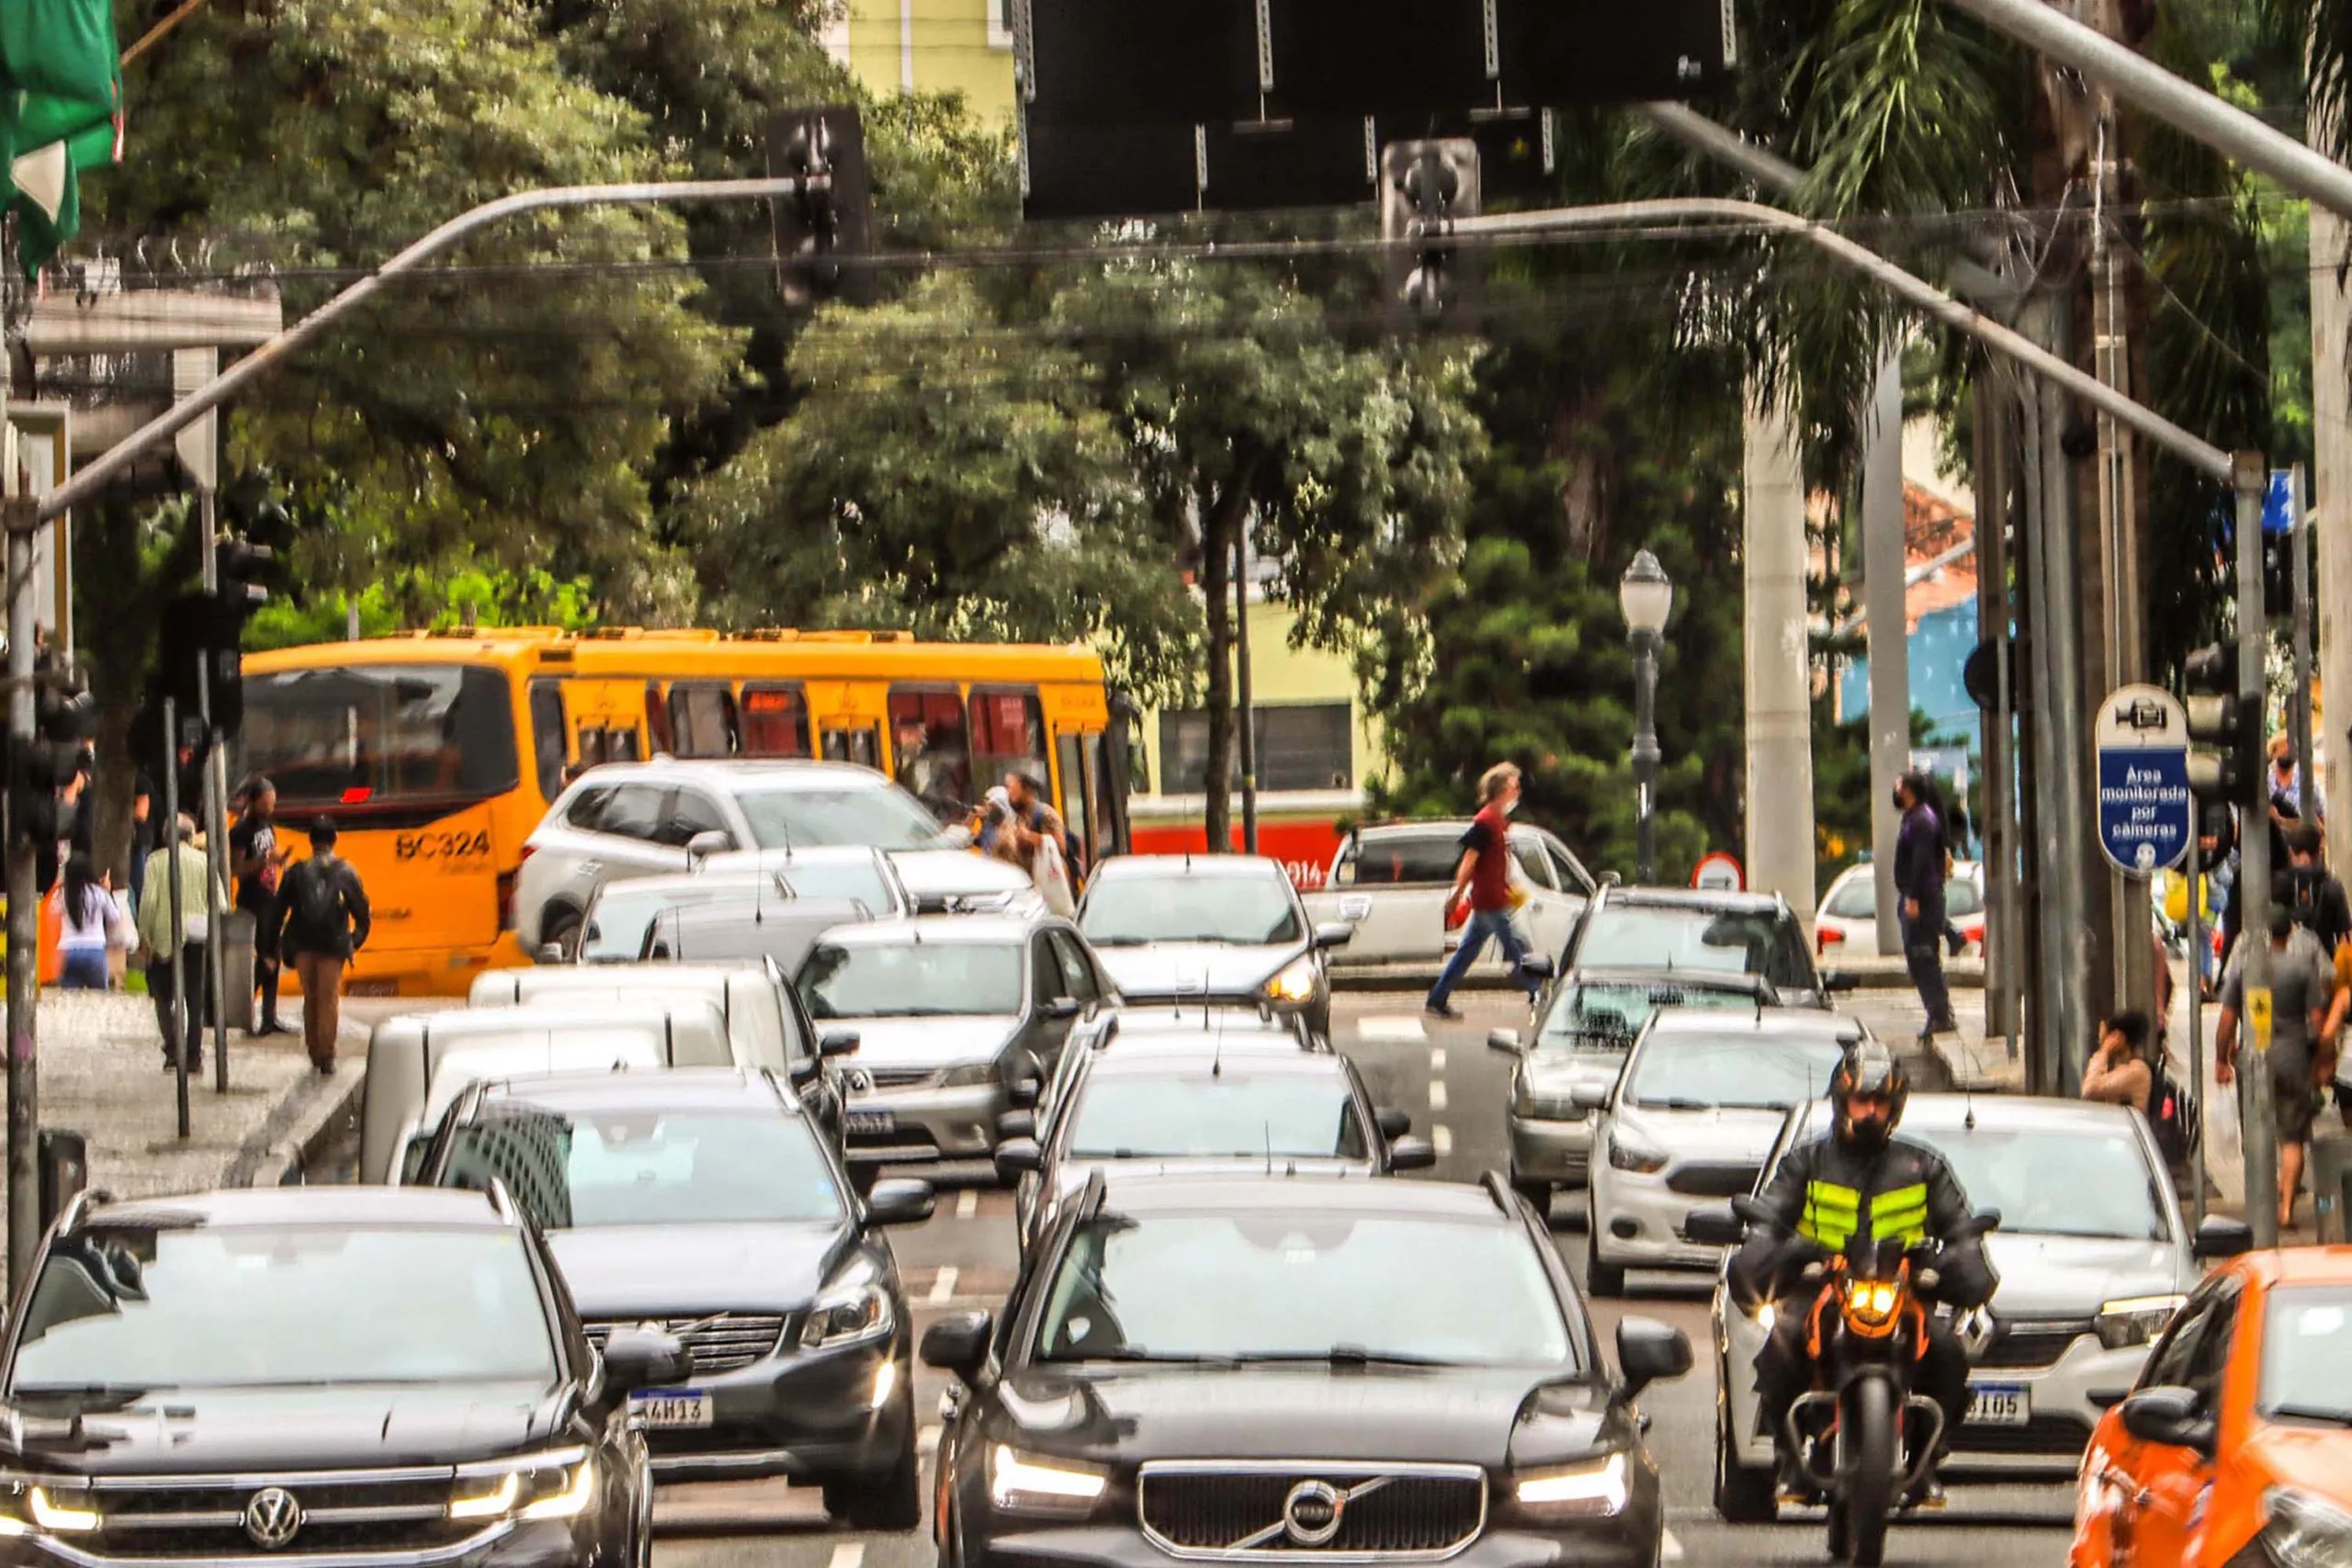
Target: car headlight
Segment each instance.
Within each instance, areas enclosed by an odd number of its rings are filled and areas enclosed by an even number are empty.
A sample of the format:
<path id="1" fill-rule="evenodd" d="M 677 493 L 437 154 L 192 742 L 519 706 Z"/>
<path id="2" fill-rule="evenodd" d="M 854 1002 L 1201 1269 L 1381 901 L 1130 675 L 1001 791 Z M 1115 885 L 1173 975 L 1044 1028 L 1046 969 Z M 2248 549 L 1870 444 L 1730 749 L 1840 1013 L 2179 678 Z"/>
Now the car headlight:
<path id="1" fill-rule="evenodd" d="M 27 1494 L 27 1506 L 33 1525 L 41 1530 L 55 1533 L 76 1533 L 91 1531 L 99 1528 L 101 1517 L 97 1510 L 89 1505 L 95 1501 L 87 1493 L 54 1492 L 43 1485 L 33 1485 Z"/>
<path id="2" fill-rule="evenodd" d="M 596 1493 L 594 1460 L 582 1448 L 570 1448 L 499 1461 L 461 1467 L 447 1510 L 448 1518 L 458 1521 L 517 1518 L 526 1520 L 574 1518 L 587 1510 Z"/>
<path id="3" fill-rule="evenodd" d="M 836 1276 L 816 1298 L 800 1330 L 799 1346 L 806 1350 L 827 1348 L 884 1337 L 895 1328 L 896 1312 L 878 1269 L 871 1260 L 860 1258 Z"/>
<path id="4" fill-rule="evenodd" d="M 999 1511 L 1080 1518 L 1091 1513 L 1107 1488 L 1108 1476 L 1101 1468 L 1023 1453 L 999 1442 L 990 1449 L 988 1471 L 990 1501 Z"/>
<path id="5" fill-rule="evenodd" d="M 2283 1487 L 2267 1490 L 2262 1498 L 2266 1521 L 2260 1536 L 2278 1568 L 2352 1568 L 2352 1515 L 2306 1492 Z"/>
<path id="6" fill-rule="evenodd" d="M 1576 1104 L 1570 1095 L 1563 1093 L 1538 1093 L 1531 1087 L 1527 1078 L 1522 1076 L 1514 1081 L 1511 1103 L 1512 1112 L 1523 1120 L 1576 1122 L 1585 1120 L 1589 1113 L 1586 1109 Z"/>
<path id="7" fill-rule="evenodd" d="M 1611 1132 L 1609 1141 L 1609 1160 L 1611 1167 L 1618 1169 L 1641 1174 L 1654 1174 L 1663 1169 L 1669 1161 L 1668 1153 L 1636 1138 L 1631 1138 L 1622 1130 Z"/>
<path id="8" fill-rule="evenodd" d="M 952 1089 L 994 1087 L 998 1081 L 997 1062 L 991 1060 L 963 1064 L 944 1069 L 937 1080 L 940 1087 Z"/>
<path id="9" fill-rule="evenodd" d="M 2114 1300 L 2104 1303 L 2096 1319 L 2096 1330 L 2102 1344 L 2110 1350 L 2149 1344 L 2162 1333 L 2187 1297 L 2172 1293 Z"/>
<path id="10" fill-rule="evenodd" d="M 1532 1512 L 1555 1517 L 1611 1517 L 1624 1510 L 1631 1498 L 1631 1462 L 1626 1453 L 1620 1451 L 1586 1461 L 1522 1473 L 1516 1479 L 1514 1495 L 1520 1506 Z"/>
<path id="11" fill-rule="evenodd" d="M 1315 995 L 1317 980 L 1316 965 L 1310 956 L 1302 956 L 1278 971 L 1263 985 L 1263 994 L 1272 1001 L 1292 1004 L 1304 1004 Z"/>

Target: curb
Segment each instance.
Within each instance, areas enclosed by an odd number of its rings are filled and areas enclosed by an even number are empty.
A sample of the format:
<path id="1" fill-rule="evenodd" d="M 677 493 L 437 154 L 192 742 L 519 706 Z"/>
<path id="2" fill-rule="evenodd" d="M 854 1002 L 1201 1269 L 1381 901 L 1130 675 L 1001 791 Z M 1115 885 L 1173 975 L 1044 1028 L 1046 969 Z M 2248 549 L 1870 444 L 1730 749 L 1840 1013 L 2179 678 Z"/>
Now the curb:
<path id="1" fill-rule="evenodd" d="M 227 1168 L 220 1185 L 229 1188 L 300 1184 L 305 1170 L 332 1145 L 356 1126 L 365 1082 L 364 1049 L 371 1032 L 366 1026 L 345 1021 L 338 1034 L 339 1055 L 350 1065 L 354 1043 L 360 1047 L 356 1072 L 348 1066 L 331 1078 L 310 1074 L 275 1107 L 261 1127 L 247 1138 Z"/>

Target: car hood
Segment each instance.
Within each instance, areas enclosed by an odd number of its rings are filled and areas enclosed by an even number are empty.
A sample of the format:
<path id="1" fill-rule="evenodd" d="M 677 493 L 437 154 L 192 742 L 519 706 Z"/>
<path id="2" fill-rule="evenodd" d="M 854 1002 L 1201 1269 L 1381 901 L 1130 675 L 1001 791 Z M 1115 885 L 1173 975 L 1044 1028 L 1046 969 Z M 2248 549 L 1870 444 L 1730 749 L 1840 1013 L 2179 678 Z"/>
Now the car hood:
<path id="1" fill-rule="evenodd" d="M 41 1468 L 96 1474 L 243 1472 L 448 1464 L 515 1453 L 554 1436 L 561 1403 L 546 1382 L 427 1385 L 348 1384 L 331 1386 L 171 1390 L 83 1404 L 83 1429 L 88 1451 L 55 1453 L 35 1446 L 27 1457 Z M 20 1403 L 28 1415 L 58 1416 L 70 1413 L 71 1404 L 31 1395 Z"/>
<path id="2" fill-rule="evenodd" d="M 1201 1368 L 1130 1366 L 1114 1369 L 1029 1369 L 1006 1380 L 987 1415 L 992 1440 L 1115 1464 L 1170 1459 L 1399 1460 L 1398 1432 L 1410 1432 L 1409 1458 L 1425 1462 L 1476 1463 L 1491 1469 L 1554 1463 L 1591 1451 L 1605 1432 L 1623 1440 L 1623 1416 L 1605 1413 L 1603 1393 L 1587 1383 L 1543 1383 L 1526 1369 L 1331 1369 L 1317 1367 Z"/>
<path id="3" fill-rule="evenodd" d="M 844 1223 L 626 1225 L 549 1232 L 548 1239 L 582 1317 L 592 1320 L 617 1317 L 685 1318 L 725 1310 L 786 1312 L 804 1306 L 813 1298 L 839 1255 L 852 1245 Z"/>
<path id="4" fill-rule="evenodd" d="M 1534 1052 L 1524 1058 L 1520 1071 L 1531 1093 L 1547 1096 L 1565 1096 L 1577 1087 L 1589 1085 L 1606 1089 L 1616 1081 L 1625 1062 L 1625 1052 L 1573 1050 Z"/>
<path id="5" fill-rule="evenodd" d="M 1679 1162 L 1705 1161 L 1750 1162 L 1759 1165 L 1770 1154 L 1786 1118 L 1781 1111 L 1720 1108 L 1694 1111 L 1622 1107 L 1614 1115 L 1614 1124 L 1632 1135 L 1671 1152 Z"/>
<path id="6" fill-rule="evenodd" d="M 2303 1490 L 2343 1508 L 2352 1509 L 2352 1430 L 2257 1421 L 2239 1458 L 2251 1472 L 2267 1474 L 2274 1483 Z"/>
<path id="7" fill-rule="evenodd" d="M 1273 974 L 1305 951 L 1299 944 L 1235 945 L 1213 943 L 1156 943 L 1147 946 L 1098 948 L 1097 953 L 1120 992 L 1127 998 L 1161 998 L 1204 994 L 1218 996 L 1252 996 Z"/>
<path id="8" fill-rule="evenodd" d="M 1996 1232 L 1986 1238 L 1987 1252 L 2001 1280 L 1992 1307 L 1996 1316 L 2090 1317 L 2105 1302 L 2135 1296 L 2186 1292 L 2198 1276 L 2183 1249 L 2169 1242 L 2054 1236 Z"/>
<path id="9" fill-rule="evenodd" d="M 1019 1027 L 1020 1018 L 1010 1015 L 972 1015 L 922 1018 L 843 1019 L 820 1021 L 817 1026 L 820 1033 L 830 1030 L 853 1030 L 860 1035 L 858 1049 L 842 1062 L 851 1070 L 860 1066 L 934 1066 L 990 1059 L 998 1054 Z"/>
<path id="10" fill-rule="evenodd" d="M 1264 1156 L 1208 1157 L 1101 1159 L 1070 1157 L 1060 1160 L 1055 1167 L 1057 1190 L 1063 1198 L 1080 1190 L 1096 1171 L 1121 1181 L 1169 1176 L 1216 1176 L 1274 1173 L 1285 1176 L 1346 1178 L 1374 1175 L 1370 1161 L 1275 1156 L 1271 1164 Z"/>

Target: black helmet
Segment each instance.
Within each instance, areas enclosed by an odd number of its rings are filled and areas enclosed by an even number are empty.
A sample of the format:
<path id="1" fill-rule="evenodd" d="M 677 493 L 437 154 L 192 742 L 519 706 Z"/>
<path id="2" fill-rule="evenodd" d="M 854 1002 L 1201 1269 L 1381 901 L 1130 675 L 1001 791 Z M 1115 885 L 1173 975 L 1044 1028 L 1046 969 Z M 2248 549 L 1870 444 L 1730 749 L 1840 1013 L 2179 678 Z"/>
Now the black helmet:
<path id="1" fill-rule="evenodd" d="M 1836 1111 L 1835 1134 L 1841 1144 L 1868 1152 L 1882 1148 L 1902 1118 L 1909 1090 L 1907 1076 L 1891 1051 L 1881 1042 L 1868 1037 L 1850 1042 L 1830 1081 L 1829 1095 Z M 1885 1121 L 1857 1125 L 1849 1112 L 1850 1100 L 1857 1094 L 1885 1097 L 1890 1107 Z"/>

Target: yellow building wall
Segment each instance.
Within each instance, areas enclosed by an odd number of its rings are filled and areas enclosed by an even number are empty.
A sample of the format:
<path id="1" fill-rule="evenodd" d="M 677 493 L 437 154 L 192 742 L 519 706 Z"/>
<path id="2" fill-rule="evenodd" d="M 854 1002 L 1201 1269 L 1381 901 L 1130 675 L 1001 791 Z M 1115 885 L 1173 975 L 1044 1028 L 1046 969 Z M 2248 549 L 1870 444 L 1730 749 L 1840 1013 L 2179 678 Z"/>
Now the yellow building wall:
<path id="1" fill-rule="evenodd" d="M 846 21 L 829 30 L 828 43 L 865 87 L 880 96 L 902 90 L 962 92 L 975 117 L 984 124 L 1000 127 L 1011 123 L 1014 106 L 1013 59 L 1011 34 L 1001 26 L 1008 0 L 846 0 Z"/>

